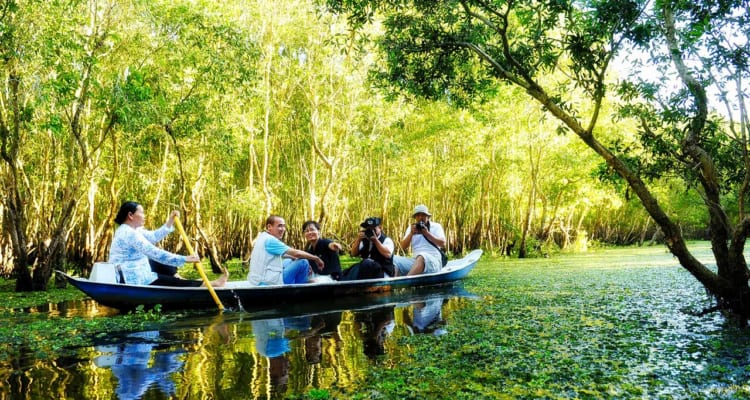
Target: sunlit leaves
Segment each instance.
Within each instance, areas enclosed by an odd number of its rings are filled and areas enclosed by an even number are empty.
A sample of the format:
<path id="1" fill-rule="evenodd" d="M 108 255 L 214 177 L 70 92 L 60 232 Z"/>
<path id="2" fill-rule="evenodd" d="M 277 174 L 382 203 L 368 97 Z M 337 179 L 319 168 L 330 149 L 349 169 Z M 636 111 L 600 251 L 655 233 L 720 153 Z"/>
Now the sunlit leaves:
<path id="1" fill-rule="evenodd" d="M 151 99 L 154 93 L 153 82 L 149 82 L 147 78 L 148 74 L 147 72 L 140 70 L 134 70 L 128 69 L 128 71 L 124 87 L 122 88 L 124 97 L 127 102 L 132 102 L 147 101 Z"/>
<path id="2" fill-rule="evenodd" d="M 715 85 L 726 95 L 733 80 L 747 74 L 747 68 L 742 68 L 744 56 L 735 57 L 739 54 L 747 54 L 746 46 L 732 38 L 734 31 L 743 29 L 741 10 L 734 8 L 742 3 L 734 1 L 712 2 L 670 2 L 670 8 L 679 18 L 676 28 L 680 56 L 706 89 Z M 695 100 L 687 89 L 670 89 L 669 85 L 674 78 L 674 72 L 658 67 L 659 79 L 639 83 L 622 99 L 628 102 L 623 108 L 623 112 L 640 119 L 644 127 L 644 149 L 653 153 L 653 170 L 658 171 L 660 165 L 679 170 L 690 186 L 696 183 L 695 159 L 692 163 L 664 163 L 661 156 L 674 157 L 678 152 L 673 149 L 670 154 L 660 154 L 660 143 L 670 143 L 675 148 L 680 145 L 697 110 Z M 727 127 L 716 117 L 712 117 L 707 123 L 704 130 L 698 134 L 698 143 L 708 154 L 719 169 L 722 191 L 727 194 L 737 189 L 742 174 L 748 166 L 743 166 L 730 137 L 719 131 L 725 131 Z M 642 33 L 633 43 L 650 48 L 652 65 L 670 63 L 666 53 L 655 48 L 653 44 L 662 42 L 658 31 L 659 19 L 644 15 L 637 28 Z M 636 106 L 636 98 L 631 93 L 640 95 L 650 103 L 650 107 Z M 649 141 L 649 137 L 661 137 L 661 142 Z M 661 169 L 665 174 L 669 170 Z"/>
<path id="3" fill-rule="evenodd" d="M 391 83 L 402 89 L 404 93 L 422 93 L 425 97 L 435 99 L 447 99 L 451 102 L 462 104 L 475 93 L 493 86 L 487 78 L 475 72 L 480 69 L 476 55 L 467 49 L 460 50 L 464 45 L 485 36 L 478 30 L 469 30 L 460 24 L 460 11 L 437 7 L 403 14 L 393 14 L 383 22 L 387 32 L 388 41 L 381 42 L 390 69 L 381 71 L 374 75 L 377 81 L 384 83 L 383 88 L 391 87 L 386 83 Z"/>
<path id="4" fill-rule="evenodd" d="M 90 188 L 98 188 L 90 212 L 77 211 L 73 237 L 83 238 L 85 215 L 106 222 L 108 209 L 125 197 L 153 204 L 156 216 L 180 203 L 191 189 L 202 204 L 202 222 L 223 232 L 234 252 L 248 250 L 251 227 L 269 209 L 289 216 L 288 223 L 325 214 L 338 235 L 351 232 L 351 221 L 373 211 L 383 212 L 391 234 L 402 231 L 405 211 L 417 200 L 443 211 L 457 240 L 498 246 L 497 238 L 516 234 L 530 188 L 529 153 L 538 154 L 542 164 L 532 225 L 541 231 L 552 213 L 571 224 L 590 212 L 582 224 L 606 224 L 611 205 L 622 200 L 590 178 L 593 164 L 582 146 L 568 150 L 572 129 L 544 114 L 526 97 L 532 81 L 547 89 L 547 102 L 580 123 L 592 115 L 596 103 L 584 95 L 602 96 L 607 93 L 598 76 L 620 37 L 650 38 L 659 33 L 643 21 L 627 27 L 644 5 L 633 1 L 467 2 L 444 1 L 333 2 L 360 8 L 351 18 L 369 20 L 373 11 L 383 13 L 358 37 L 343 17 L 311 1 L 295 0 L 286 2 L 112 2 L 112 29 L 96 42 L 86 9 L 62 9 L 62 4 L 84 5 L 88 3 L 35 2 L 22 19 L 34 23 L 13 25 L 30 44 L 23 48 L 23 83 L 28 106 L 20 113 L 31 128 L 23 134 L 39 135 L 22 148 L 35 158 L 23 160 L 27 172 L 55 171 L 41 178 L 61 182 L 59 172 L 77 170 L 53 159 L 77 143 L 70 139 L 69 114 L 83 76 L 81 66 L 91 62 L 91 83 L 81 125 L 89 143 L 102 149 Z M 684 97 L 669 103 L 665 113 L 644 101 L 660 101 L 658 82 L 622 85 L 621 98 L 633 101 L 610 126 L 602 116 L 593 130 L 632 166 L 644 177 L 674 174 L 675 162 L 666 159 L 684 136 L 678 108 L 685 106 Z M 635 116 L 650 121 L 664 119 L 649 136 L 640 141 L 626 135 Z M 717 129 L 704 143 L 728 160 L 738 159 Z M 366 69 L 373 69 L 372 77 L 396 102 L 388 103 L 366 78 Z M 385 53 L 372 51 L 383 30 L 390 36 L 380 41 Z M 49 199 L 28 204 L 54 203 L 55 195 L 40 189 Z M 87 53 L 98 42 L 101 51 L 94 56 Z M 609 103 L 605 101 L 600 116 L 608 115 Z M 423 94 L 439 103 L 414 99 Z M 744 57 L 739 50 L 734 57 L 740 65 Z M 521 84 L 511 88 L 502 81 Z"/>

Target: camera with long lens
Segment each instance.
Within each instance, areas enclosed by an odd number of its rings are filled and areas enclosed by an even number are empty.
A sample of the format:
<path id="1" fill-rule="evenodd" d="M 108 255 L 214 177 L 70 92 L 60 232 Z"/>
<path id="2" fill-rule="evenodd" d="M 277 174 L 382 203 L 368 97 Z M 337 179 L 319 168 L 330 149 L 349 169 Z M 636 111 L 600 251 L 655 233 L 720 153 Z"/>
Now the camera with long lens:
<path id="1" fill-rule="evenodd" d="M 364 232 L 365 237 L 370 238 L 374 236 L 375 236 L 375 232 L 373 228 L 366 228 Z"/>
<path id="2" fill-rule="evenodd" d="M 418 232 L 422 232 L 423 230 L 428 229 L 428 228 L 425 222 L 421 221 L 418 221 L 415 225 L 416 229 Z"/>

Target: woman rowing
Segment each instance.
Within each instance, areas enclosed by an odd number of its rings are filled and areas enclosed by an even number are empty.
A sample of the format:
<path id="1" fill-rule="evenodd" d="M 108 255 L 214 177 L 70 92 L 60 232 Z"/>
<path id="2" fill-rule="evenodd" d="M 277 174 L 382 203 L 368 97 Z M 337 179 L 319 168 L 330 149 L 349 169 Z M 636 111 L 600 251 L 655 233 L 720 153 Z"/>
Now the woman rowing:
<path id="1" fill-rule="evenodd" d="M 155 231 L 149 231 L 144 228 L 145 220 L 144 208 L 136 202 L 126 201 L 121 206 L 114 222 L 120 225 L 115 232 L 109 254 L 109 262 L 117 265 L 119 278 L 123 283 L 139 285 L 152 285 L 194 287 L 204 286 L 204 282 L 200 280 L 187 280 L 176 276 L 156 273 L 152 271 L 149 259 L 168 266 L 180 267 L 187 263 L 195 263 L 200 262 L 200 257 L 195 254 L 186 256 L 172 253 L 159 248 L 153 244 L 165 237 L 174 230 L 174 218 L 179 216 L 179 212 L 173 211 L 164 225 Z M 225 268 L 222 277 L 210 283 L 214 287 L 224 286 L 228 278 L 228 273 Z"/>

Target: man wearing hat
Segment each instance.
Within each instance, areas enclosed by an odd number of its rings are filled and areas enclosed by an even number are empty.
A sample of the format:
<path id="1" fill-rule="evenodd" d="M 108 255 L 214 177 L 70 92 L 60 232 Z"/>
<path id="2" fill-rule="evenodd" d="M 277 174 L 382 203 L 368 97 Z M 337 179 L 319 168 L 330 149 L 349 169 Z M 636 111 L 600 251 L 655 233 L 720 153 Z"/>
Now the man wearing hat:
<path id="1" fill-rule="evenodd" d="M 404 236 L 400 243 L 401 247 L 405 250 L 411 247 L 413 257 L 394 256 L 394 264 L 398 271 L 398 275 L 415 275 L 425 273 L 432 273 L 440 271 L 443 265 L 440 249 L 444 248 L 446 241 L 442 225 L 430 220 L 431 215 L 426 205 L 421 204 L 414 207 L 413 216 L 416 222 L 408 227 Z"/>
<path id="2" fill-rule="evenodd" d="M 359 232 L 357 240 L 353 242 L 350 250 L 350 254 L 355 257 L 361 257 L 363 261 L 351 267 L 345 274 L 345 280 L 366 279 L 383 278 L 385 273 L 392 277 L 395 276 L 395 272 L 392 259 L 393 252 L 395 248 L 395 244 L 392 239 L 382 233 L 381 223 L 381 219 L 377 217 L 369 217 L 359 225 L 363 229 Z"/>

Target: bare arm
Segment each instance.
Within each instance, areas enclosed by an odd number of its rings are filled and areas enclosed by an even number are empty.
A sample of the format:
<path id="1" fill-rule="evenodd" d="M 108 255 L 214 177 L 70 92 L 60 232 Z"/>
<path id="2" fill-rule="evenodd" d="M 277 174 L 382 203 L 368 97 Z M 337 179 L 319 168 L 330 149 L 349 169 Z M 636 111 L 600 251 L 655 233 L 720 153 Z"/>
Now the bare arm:
<path id="1" fill-rule="evenodd" d="M 324 266 L 323 260 L 319 257 L 301 250 L 290 248 L 284 253 L 284 256 L 290 256 L 296 259 L 305 259 L 313 261 L 317 266 L 319 270 L 322 270 Z"/>
<path id="2" fill-rule="evenodd" d="M 349 252 L 351 256 L 355 257 L 359 255 L 359 246 L 361 242 L 365 237 L 364 232 L 359 232 L 358 237 L 359 238 L 355 239 L 350 248 L 350 252 Z"/>
<path id="3" fill-rule="evenodd" d="M 400 247 L 404 250 L 408 249 L 410 247 L 412 238 L 413 236 L 416 232 L 416 228 L 415 224 L 410 225 L 410 229 L 407 234 L 400 242 Z"/>
<path id="4" fill-rule="evenodd" d="M 422 233 L 423 236 L 434 244 L 438 247 L 443 248 L 445 247 L 445 239 L 436 237 L 432 233 L 425 229 Z"/>
<path id="5" fill-rule="evenodd" d="M 374 237 L 370 238 L 370 240 L 374 245 L 380 254 L 387 258 L 390 258 L 392 252 L 379 241 L 376 237 Z"/>

